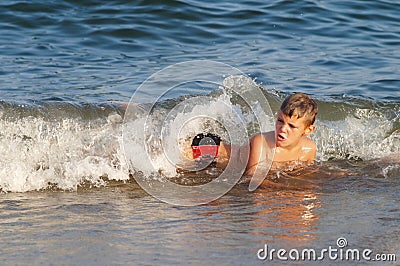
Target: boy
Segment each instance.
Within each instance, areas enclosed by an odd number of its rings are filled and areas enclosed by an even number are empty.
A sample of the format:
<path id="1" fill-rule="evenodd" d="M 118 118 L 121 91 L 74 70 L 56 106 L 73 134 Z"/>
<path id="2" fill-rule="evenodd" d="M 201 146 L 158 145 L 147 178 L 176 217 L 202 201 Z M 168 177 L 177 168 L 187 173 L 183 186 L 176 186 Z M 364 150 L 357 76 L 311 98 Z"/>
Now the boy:
<path id="1" fill-rule="evenodd" d="M 275 131 L 257 134 L 251 138 L 249 156 L 246 169 L 246 175 L 253 175 L 258 166 L 264 163 L 272 160 L 272 164 L 278 165 L 283 162 L 299 162 L 311 163 L 314 161 L 316 153 L 316 145 L 308 136 L 315 131 L 316 127 L 313 125 L 318 111 L 317 103 L 310 97 L 303 93 L 295 93 L 284 100 L 279 110 L 275 126 Z M 224 168 L 229 159 L 233 157 L 243 161 L 242 155 L 239 148 L 239 154 L 235 156 L 231 154 L 231 146 L 222 142 L 221 141 L 218 154 L 216 158 L 217 162 L 217 166 Z"/>
<path id="2" fill-rule="evenodd" d="M 277 163 L 291 161 L 297 161 L 311 163 L 314 161 L 316 153 L 316 144 L 307 137 L 317 129 L 314 124 L 318 109 L 317 104 L 312 98 L 305 94 L 301 93 L 296 93 L 286 98 L 282 104 L 278 113 L 274 131 L 258 134 L 253 137 L 250 142 L 250 154 L 246 170 L 248 174 L 253 173 L 258 164 L 265 159 L 268 152 L 274 149 L 274 156 L 272 162 Z"/>

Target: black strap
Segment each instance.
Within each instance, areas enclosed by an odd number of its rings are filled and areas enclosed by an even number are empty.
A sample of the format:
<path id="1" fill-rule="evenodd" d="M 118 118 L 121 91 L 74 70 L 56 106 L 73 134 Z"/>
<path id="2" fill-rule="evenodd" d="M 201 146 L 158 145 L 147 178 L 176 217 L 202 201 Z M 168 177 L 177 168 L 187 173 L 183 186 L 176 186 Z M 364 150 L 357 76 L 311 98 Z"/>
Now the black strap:
<path id="1" fill-rule="evenodd" d="M 192 146 L 209 145 L 215 145 L 219 146 L 221 141 L 221 139 L 218 135 L 211 133 L 203 134 L 205 133 L 200 133 L 195 136 L 192 141 Z M 201 145 L 200 143 L 201 141 Z"/>

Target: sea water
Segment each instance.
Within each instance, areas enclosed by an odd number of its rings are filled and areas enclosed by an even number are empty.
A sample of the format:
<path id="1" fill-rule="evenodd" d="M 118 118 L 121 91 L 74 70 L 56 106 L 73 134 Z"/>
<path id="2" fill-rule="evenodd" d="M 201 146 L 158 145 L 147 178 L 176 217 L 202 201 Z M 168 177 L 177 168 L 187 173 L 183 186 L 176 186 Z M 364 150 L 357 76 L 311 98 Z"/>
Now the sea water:
<path id="1" fill-rule="evenodd" d="M 242 1 L 231 2 L 185 1 L 150 2 L 146 1 L 10 1 L 0 3 L 0 81 L 0 219 L 0 263 L 6 265 L 253 265 L 282 262 L 279 258 L 260 260 L 257 253 L 265 247 L 290 250 L 339 248 L 338 239 L 348 241 L 344 249 L 372 250 L 374 254 L 397 254 L 397 262 L 379 262 L 383 265 L 398 264 L 399 253 L 400 126 L 399 49 L 400 3 L 384 1 Z M 120 102 L 128 102 L 133 94 L 149 77 L 170 66 L 191 60 L 211 60 L 238 68 L 246 77 L 223 76 L 223 82 L 245 89 L 252 85 L 241 81 L 252 79 L 268 100 L 272 113 L 267 115 L 268 126 L 273 130 L 274 116 L 284 98 L 292 92 L 306 92 L 318 101 L 319 109 L 316 132 L 311 136 L 318 146 L 316 164 L 301 170 L 289 168 L 271 173 L 267 178 L 269 184 L 249 193 L 247 182 L 240 182 L 224 196 L 207 204 L 189 207 L 167 204 L 148 194 L 135 181 L 135 172 L 149 179 L 160 172 L 181 182 L 205 182 L 220 172 L 201 171 L 183 176 L 166 162 L 155 157 L 156 167 L 143 159 L 146 152 L 140 133 L 134 149 L 138 154 L 133 171 L 126 160 L 122 134 L 126 110 Z M 178 106 L 182 112 L 175 115 L 160 131 L 147 132 L 154 141 L 162 138 L 170 148 L 201 130 L 217 130 L 226 139 L 230 136 L 218 124 L 210 122 L 185 124 L 185 116 L 218 114 L 223 123 L 239 126 L 238 117 L 250 135 L 256 132 L 255 115 L 224 87 L 206 84 L 173 89 L 152 112 L 153 123 L 160 122 Z M 132 122 L 141 125 L 149 110 L 145 101 Z M 185 104 L 200 94 L 208 99 L 195 105 Z M 144 92 L 151 99 L 160 97 L 159 91 L 155 88 Z M 322 263 L 333 264 L 341 259 L 330 259 L 327 254 Z M 317 262 L 304 260 L 293 263 L 307 265 Z M 340 261 L 352 264 L 366 262 L 361 260 Z M 221 106 L 220 102 L 230 102 L 232 108 Z"/>

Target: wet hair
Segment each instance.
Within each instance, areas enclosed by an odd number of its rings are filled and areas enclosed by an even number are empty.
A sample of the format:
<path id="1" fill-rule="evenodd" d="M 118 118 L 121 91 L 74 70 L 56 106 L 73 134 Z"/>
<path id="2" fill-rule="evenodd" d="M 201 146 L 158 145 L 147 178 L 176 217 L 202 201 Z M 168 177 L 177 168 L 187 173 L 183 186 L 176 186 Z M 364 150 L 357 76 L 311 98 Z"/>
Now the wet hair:
<path id="1" fill-rule="evenodd" d="M 298 117 L 298 118 L 305 117 L 306 127 L 311 125 L 315 122 L 316 116 L 318 112 L 318 107 L 316 101 L 306 94 L 302 93 L 295 93 L 295 94 L 288 96 L 283 102 L 280 109 L 284 114 L 290 117 L 294 115 Z"/>

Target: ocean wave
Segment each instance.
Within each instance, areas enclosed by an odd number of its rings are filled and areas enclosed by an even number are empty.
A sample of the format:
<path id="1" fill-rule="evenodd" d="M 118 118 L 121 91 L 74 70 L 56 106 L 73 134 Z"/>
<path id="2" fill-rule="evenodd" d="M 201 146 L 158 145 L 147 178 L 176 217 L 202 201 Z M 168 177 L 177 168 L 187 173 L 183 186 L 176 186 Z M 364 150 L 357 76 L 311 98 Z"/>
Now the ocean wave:
<path id="1" fill-rule="evenodd" d="M 94 106 L 73 107 L 66 104 L 36 107 L 20 105 L 2 104 L 0 124 L 2 131 L 0 135 L 0 187 L 2 191 L 22 192 L 34 190 L 39 190 L 54 187 L 65 190 L 76 190 L 79 185 L 88 182 L 95 186 L 105 184 L 103 177 L 115 180 L 129 180 L 129 174 L 127 169 L 123 164 L 123 153 L 119 150 L 120 132 L 121 115 L 115 112 Z"/>
<path id="2" fill-rule="evenodd" d="M 126 163 L 122 140 L 122 129 L 125 105 L 120 103 L 88 104 L 46 103 L 22 104 L 3 102 L 0 105 L 0 126 L 2 130 L 0 137 L 0 187 L 2 191 L 20 192 L 45 189 L 51 187 L 67 190 L 75 190 L 82 184 L 89 183 L 95 186 L 102 186 L 107 184 L 106 180 L 128 181 L 131 173 Z M 317 99 L 320 112 L 316 121 L 317 130 L 311 137 L 318 146 L 317 161 L 322 162 L 339 160 L 368 161 L 375 162 L 382 158 L 395 158 L 390 155 L 399 152 L 400 142 L 400 112 L 399 103 L 389 102 L 379 102 L 368 99 L 346 97 L 342 95 Z M 173 176 L 177 174 L 173 166 L 155 156 L 156 165 L 143 158 L 150 154 L 143 143 L 166 141 L 163 146 L 175 152 L 177 147 L 201 131 L 214 131 L 221 135 L 224 140 L 229 140 L 229 135 L 222 125 L 228 123 L 239 128 L 238 117 L 232 114 L 232 108 L 241 113 L 240 118 L 247 128 L 249 137 L 257 131 L 255 116 L 241 102 L 240 97 L 228 93 L 221 88 L 207 94 L 207 99 L 188 106 L 178 106 L 188 100 L 199 95 L 187 95 L 160 102 L 155 109 L 145 105 L 139 106 L 135 117 L 131 117 L 131 122 L 138 131 L 132 133 L 137 139 L 134 146 L 129 148 L 138 155 L 134 170 L 150 176 L 153 172 L 158 174 L 161 170 Z M 272 110 L 275 114 L 287 93 L 260 87 L 270 103 Z M 221 121 L 199 120 L 194 123 L 186 123 L 186 117 L 196 115 L 207 116 L 207 114 L 220 117 Z M 142 129 L 146 118 L 154 123 L 162 125 L 162 131 Z M 384 176 L 397 171 L 395 159 L 384 165 L 387 172 Z M 182 109 L 167 122 L 164 122 L 169 112 L 177 106 Z M 229 77 L 223 82 L 233 85 L 239 80 Z M 268 117 L 271 131 L 273 130 L 275 117 Z M 232 106 L 220 105 L 221 101 L 230 102 Z M 241 80 L 240 85 L 246 84 Z M 248 140 L 242 139 L 243 144 Z"/>

